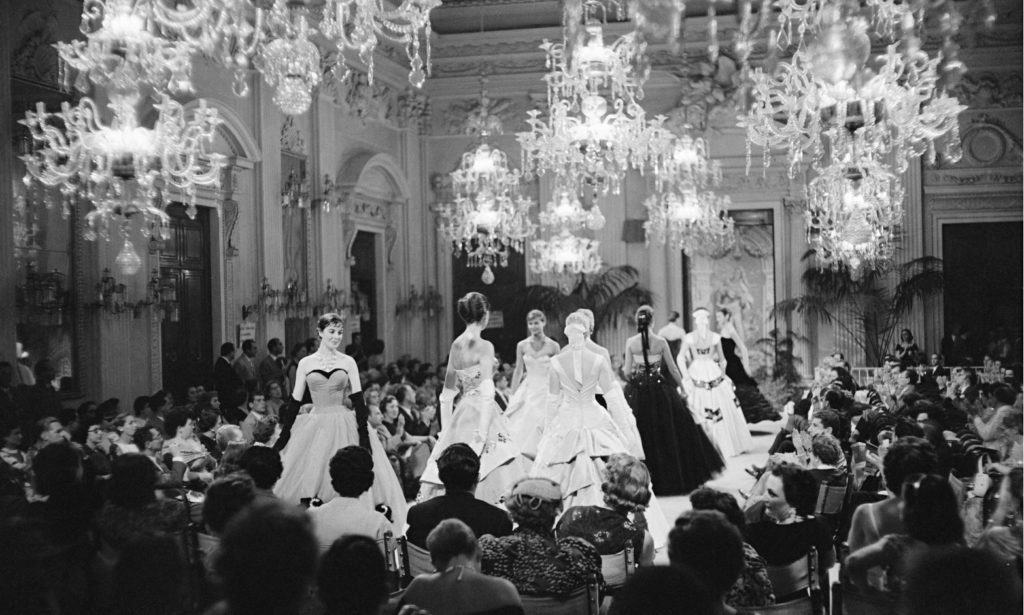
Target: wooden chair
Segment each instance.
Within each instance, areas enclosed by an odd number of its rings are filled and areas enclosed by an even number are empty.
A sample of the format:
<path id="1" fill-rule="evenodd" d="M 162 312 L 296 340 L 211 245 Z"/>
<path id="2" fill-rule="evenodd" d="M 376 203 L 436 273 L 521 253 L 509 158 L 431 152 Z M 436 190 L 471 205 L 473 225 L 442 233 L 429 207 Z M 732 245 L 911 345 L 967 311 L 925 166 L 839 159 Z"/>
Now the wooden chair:
<path id="1" fill-rule="evenodd" d="M 408 585 L 415 576 L 434 573 L 435 569 L 429 551 L 409 543 L 405 537 L 400 537 L 398 541 L 401 557 L 403 577 L 403 584 Z"/>
<path id="2" fill-rule="evenodd" d="M 386 562 L 389 591 L 393 594 L 401 591 L 403 578 L 402 572 L 403 568 L 401 558 L 399 540 L 396 540 L 392 532 L 386 532 L 383 538 L 377 541 L 378 546 L 384 556 Z"/>
<path id="3" fill-rule="evenodd" d="M 899 611 L 898 601 L 889 596 L 881 594 L 867 594 L 856 590 L 840 582 L 832 583 L 831 591 L 832 595 L 832 615 L 896 615 Z"/>
<path id="4" fill-rule="evenodd" d="M 769 612 L 780 613 L 805 613 L 809 615 L 817 615 L 824 612 L 825 607 L 820 585 L 818 553 L 816 548 L 812 547 L 805 558 L 801 558 L 786 566 L 767 566 L 767 572 L 776 596 L 785 596 L 806 590 L 809 595 L 806 599 L 802 597 L 776 605 L 780 609 L 784 607 L 793 607 L 792 611 L 782 610 Z"/>
<path id="5" fill-rule="evenodd" d="M 522 604 L 525 615 L 599 615 L 599 596 L 597 579 L 594 575 L 588 583 L 562 598 L 521 595 Z"/>
<path id="6" fill-rule="evenodd" d="M 601 556 L 602 560 L 602 574 L 607 588 L 612 591 L 624 585 L 636 570 L 636 562 L 634 549 L 632 544 L 627 544 L 624 550 L 614 554 Z"/>

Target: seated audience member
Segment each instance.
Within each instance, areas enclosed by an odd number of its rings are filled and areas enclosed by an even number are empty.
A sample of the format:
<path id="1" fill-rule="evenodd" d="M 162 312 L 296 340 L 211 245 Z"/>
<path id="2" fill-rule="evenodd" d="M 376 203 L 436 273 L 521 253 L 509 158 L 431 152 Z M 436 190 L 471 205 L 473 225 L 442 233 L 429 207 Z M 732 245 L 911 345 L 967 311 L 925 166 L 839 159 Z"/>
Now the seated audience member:
<path id="1" fill-rule="evenodd" d="M 0 462 L 6 463 L 10 468 L 22 474 L 28 470 L 28 458 L 22 449 L 23 437 L 23 430 L 20 424 L 14 419 L 6 419 L 0 422 L 0 441 L 3 445 L 0 449 Z"/>
<path id="2" fill-rule="evenodd" d="M 175 408 L 168 413 L 165 419 L 165 431 L 168 437 L 164 444 L 163 455 L 170 455 L 176 471 L 181 473 L 181 480 L 185 482 L 196 481 L 208 483 L 213 480 L 212 471 L 217 463 L 197 438 L 195 432 L 195 423 L 186 409 L 182 408 Z"/>
<path id="3" fill-rule="evenodd" d="M 714 599 L 718 600 L 723 611 L 731 609 L 725 603 L 726 597 L 739 577 L 744 565 L 743 540 L 738 529 L 721 512 L 708 510 L 692 510 L 683 513 L 675 522 L 675 526 L 669 533 L 669 558 L 672 564 L 686 566 L 695 572 L 710 592 Z"/>
<path id="4" fill-rule="evenodd" d="M 268 447 L 255 446 L 247 449 L 241 456 L 239 460 L 239 465 L 241 469 L 251 476 L 256 488 L 256 501 L 277 500 L 271 489 L 283 473 L 283 465 L 278 452 Z"/>
<path id="5" fill-rule="evenodd" d="M 426 540 L 433 564 L 438 573 L 416 577 L 405 591 L 401 603 L 414 605 L 434 615 L 471 615 L 478 614 L 501 615 L 517 615 L 523 612 L 519 595 L 514 585 L 507 580 L 480 574 L 480 553 L 476 537 L 468 526 L 458 519 L 446 519 L 431 531 Z"/>
<path id="6" fill-rule="evenodd" d="M 221 456 L 222 452 L 217 442 L 217 430 L 221 425 L 221 418 L 218 412 L 209 406 L 208 402 L 200 402 L 196 407 L 194 411 L 196 414 L 196 428 L 199 440 L 206 450 L 215 460 L 219 461 Z"/>
<path id="7" fill-rule="evenodd" d="M 113 443 L 118 454 L 138 453 L 142 452 L 134 442 L 134 436 L 142 424 L 133 416 L 129 414 L 122 414 L 114 419 L 113 425 L 118 435 L 117 439 Z"/>
<path id="8" fill-rule="evenodd" d="M 899 508 L 902 506 L 901 487 L 907 477 L 916 474 L 930 474 L 935 472 L 938 467 L 938 460 L 932 446 L 925 440 L 918 438 L 903 438 L 896 441 L 886 453 L 883 459 L 883 475 L 889 496 L 883 501 L 863 504 L 854 510 L 847 542 L 851 552 L 876 542 L 886 535 L 905 532 Z"/>
<path id="9" fill-rule="evenodd" d="M 609 457 L 603 471 L 604 506 L 578 506 L 567 509 L 558 522 L 555 532 L 559 538 L 574 536 L 590 542 L 601 555 L 610 555 L 624 550 L 627 544 L 632 544 L 636 560 L 641 565 L 653 565 L 655 555 L 653 539 L 647 529 L 647 524 L 643 514 L 651 498 L 651 478 L 648 470 L 642 461 L 628 454 L 617 454 Z"/>
<path id="10" fill-rule="evenodd" d="M 275 419 L 271 418 L 271 420 L 261 421 L 254 426 L 252 434 L 252 445 L 256 447 L 265 447 L 269 448 L 273 446 L 279 434 L 279 425 Z"/>
<path id="11" fill-rule="evenodd" d="M 786 566 L 807 555 L 811 547 L 817 548 L 820 571 L 827 571 L 834 561 L 834 554 L 831 530 L 826 522 L 813 516 L 819 485 L 809 471 L 793 466 L 784 465 L 774 469 L 766 484 L 765 520 L 748 525 L 747 540 L 765 560 L 769 566 Z M 794 597 L 788 596 L 775 596 L 779 602 L 784 602 Z"/>
<path id="12" fill-rule="evenodd" d="M 846 474 L 846 462 L 838 440 L 830 435 L 822 433 L 811 436 L 811 448 L 808 452 L 808 459 L 807 468 L 819 483 L 828 485 L 845 484 Z"/>
<path id="13" fill-rule="evenodd" d="M 123 546 L 113 573 L 113 585 L 116 589 L 111 601 L 113 615 L 178 615 L 186 613 L 186 587 L 185 580 L 186 564 L 183 558 L 179 542 L 167 535 L 138 535 Z"/>
<path id="14" fill-rule="evenodd" d="M 1017 569 L 1020 574 L 1023 554 L 1021 516 L 1024 512 L 1022 505 L 1022 468 L 1016 467 L 1006 474 L 1001 483 L 997 506 L 989 522 L 989 527 L 982 532 L 974 548 L 989 552 L 1005 563 Z"/>
<path id="15" fill-rule="evenodd" d="M 300 509 L 277 502 L 269 502 L 244 510 L 230 522 L 221 539 L 216 569 L 223 582 L 225 604 L 209 612 L 235 615 L 297 615 L 308 592 L 316 570 L 318 550 L 309 517 Z"/>
<path id="16" fill-rule="evenodd" d="M 245 440 L 250 443 L 254 443 L 253 433 L 255 428 L 259 425 L 273 421 L 276 423 L 276 419 L 269 412 L 264 395 L 258 393 L 252 396 L 248 407 L 249 411 L 245 418 L 240 424 Z"/>
<path id="17" fill-rule="evenodd" d="M 743 542 L 743 555 L 744 565 L 739 577 L 726 594 L 725 603 L 731 607 L 748 607 L 769 606 L 776 603 L 770 578 L 767 573 L 767 563 L 748 542 Z M 746 520 L 735 498 L 730 494 L 703 487 L 690 494 L 690 501 L 694 510 L 716 510 L 724 515 L 743 536 L 746 528 Z"/>
<path id="18" fill-rule="evenodd" d="M 383 539 L 386 533 L 393 531 L 391 524 L 384 515 L 374 510 L 364 501 L 360 499 L 372 486 L 374 478 L 372 457 L 366 449 L 354 445 L 341 448 L 328 463 L 332 486 L 339 496 L 320 506 L 308 509 L 309 515 L 312 520 L 315 535 L 321 550 L 326 551 L 337 539 L 346 534 L 364 535 L 377 540 Z"/>
<path id="19" fill-rule="evenodd" d="M 894 593 L 902 592 L 910 562 L 924 553 L 935 549 L 963 544 L 963 526 L 954 492 L 946 480 L 939 476 L 932 474 L 909 476 L 902 489 L 902 522 L 904 531 L 885 535 L 877 542 L 851 552 L 846 561 L 846 571 L 854 585 L 863 588 L 869 587 L 868 570 L 879 566 L 884 572 L 882 587 L 872 587 Z"/>
<path id="20" fill-rule="evenodd" d="M 182 502 L 172 499 L 156 499 L 158 473 L 151 460 L 140 454 L 126 454 L 115 459 L 107 494 L 109 500 L 99 513 L 96 522 L 97 533 L 103 544 L 119 552 L 128 542 L 144 536 L 178 533 L 184 531 L 187 524 L 186 512 Z"/>
<path id="21" fill-rule="evenodd" d="M 239 513 L 252 505 L 255 499 L 255 487 L 251 478 L 243 472 L 237 472 L 214 480 L 205 493 L 202 515 L 203 530 L 197 534 L 198 547 L 201 554 L 207 590 L 209 594 L 222 598 L 221 581 L 216 571 L 216 560 L 219 554 L 220 538 L 229 522 Z"/>
<path id="22" fill-rule="evenodd" d="M 522 478 L 514 484 L 505 502 L 511 519 L 517 526 L 511 535 L 503 537 L 484 536 L 479 541 L 482 557 L 482 572 L 509 580 L 514 584 L 521 595 L 563 596 L 586 584 L 594 574 L 601 578 L 601 559 L 596 549 L 589 543 L 581 539 L 572 537 L 556 540 L 553 527 L 562 505 L 560 488 L 555 482 L 544 478 Z"/>
<path id="23" fill-rule="evenodd" d="M 273 380 L 265 385 L 264 391 L 267 408 L 269 414 L 276 419 L 279 417 L 279 411 L 281 407 L 285 402 L 283 389 L 280 382 Z"/>
<path id="24" fill-rule="evenodd" d="M 1003 433 L 1005 429 L 1004 420 L 1008 414 L 1014 411 L 1013 406 L 1016 400 L 1016 393 L 1008 386 L 1000 384 L 992 389 L 992 403 L 994 411 L 973 417 L 973 426 L 982 440 L 982 445 L 986 448 L 1001 451 L 1004 445 Z"/>
<path id="25" fill-rule="evenodd" d="M 326 608 L 326 615 L 378 615 L 388 598 L 389 592 L 386 561 L 375 540 L 366 536 L 350 534 L 336 540 L 321 558 L 317 576 L 319 597 Z M 431 615 L 441 615 L 432 611 Z"/>
<path id="26" fill-rule="evenodd" d="M 140 450 L 140 454 L 144 456 L 151 462 L 158 473 L 157 487 L 161 489 L 172 489 L 181 487 L 181 481 L 175 475 L 171 466 L 165 462 L 172 460 L 170 456 L 165 457 L 163 453 L 163 446 L 164 440 L 161 433 L 156 428 L 143 425 L 136 432 L 133 441 Z"/>
<path id="27" fill-rule="evenodd" d="M 85 439 L 80 450 L 83 456 L 83 470 L 87 484 L 92 484 L 96 481 L 105 481 L 109 479 L 111 471 L 111 458 L 109 454 L 110 443 L 106 433 L 106 429 L 103 423 L 95 422 L 87 426 Z"/>
<path id="28" fill-rule="evenodd" d="M 471 447 L 463 443 L 456 443 L 445 449 L 437 460 L 439 477 L 445 488 L 444 494 L 413 506 L 408 511 L 408 528 L 406 536 L 410 543 L 425 548 L 427 536 L 442 520 L 452 518 L 459 519 L 471 528 L 475 536 L 493 535 L 497 537 L 506 536 L 512 533 L 512 524 L 507 513 L 501 509 L 473 497 L 479 476 L 480 460 Z"/>
<path id="29" fill-rule="evenodd" d="M 990 554 L 961 547 L 951 547 L 924 554 L 910 566 L 902 599 L 902 613 L 909 615 L 1018 615 L 1023 611 L 1020 572 L 1005 566 Z"/>
<path id="30" fill-rule="evenodd" d="M 716 599 L 694 571 L 688 567 L 672 565 L 647 567 L 639 569 L 616 594 L 609 611 L 609 615 L 718 615 L 721 611 Z"/>

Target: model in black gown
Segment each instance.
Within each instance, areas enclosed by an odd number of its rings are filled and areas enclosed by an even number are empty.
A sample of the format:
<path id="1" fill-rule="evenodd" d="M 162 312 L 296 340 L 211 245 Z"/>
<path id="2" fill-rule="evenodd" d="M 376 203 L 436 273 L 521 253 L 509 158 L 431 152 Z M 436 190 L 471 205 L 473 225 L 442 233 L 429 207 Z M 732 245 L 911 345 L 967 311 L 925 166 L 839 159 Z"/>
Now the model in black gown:
<path id="1" fill-rule="evenodd" d="M 738 352 L 739 346 L 734 338 L 737 333 L 729 311 L 722 309 L 718 314 L 722 350 L 727 363 L 725 372 L 734 385 L 735 394 L 747 423 L 755 423 L 765 420 L 778 420 L 780 416 L 770 403 L 760 392 L 757 383 L 748 373 L 744 365 L 744 361 Z"/>
<path id="2" fill-rule="evenodd" d="M 651 309 L 645 305 L 638 310 L 637 319 L 640 334 L 631 338 L 626 345 L 626 365 L 629 375 L 624 393 L 635 417 L 646 457 L 645 462 L 651 474 L 655 493 L 660 496 L 686 494 L 696 489 L 724 469 L 724 461 L 704 430 L 695 423 L 683 399 L 676 389 L 681 379 L 665 339 L 649 333 Z M 666 378 L 665 370 L 672 376 Z"/>

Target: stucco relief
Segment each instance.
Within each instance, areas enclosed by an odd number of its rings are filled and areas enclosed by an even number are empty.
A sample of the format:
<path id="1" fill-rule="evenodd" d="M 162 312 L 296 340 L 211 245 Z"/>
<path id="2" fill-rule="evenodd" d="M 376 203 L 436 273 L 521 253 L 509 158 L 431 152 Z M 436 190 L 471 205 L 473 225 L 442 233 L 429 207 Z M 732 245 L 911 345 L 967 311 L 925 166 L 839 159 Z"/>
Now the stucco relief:
<path id="1" fill-rule="evenodd" d="M 371 85 L 367 75 L 363 73 L 351 73 L 348 79 L 335 85 L 335 102 L 341 106 L 349 116 L 357 118 L 364 124 L 369 121 L 373 121 L 391 126 L 397 126 L 396 107 L 396 95 L 392 88 L 383 83 L 378 79 Z"/>
<path id="2" fill-rule="evenodd" d="M 507 98 L 494 99 L 484 96 L 482 100 L 478 98 L 454 102 L 444 111 L 444 133 L 450 135 L 466 135 L 475 136 L 485 132 L 492 134 L 501 134 L 504 126 L 508 126 L 517 121 L 517 110 L 512 100 Z"/>
<path id="3" fill-rule="evenodd" d="M 740 74 L 735 61 L 721 54 L 715 64 L 706 59 L 689 57 L 672 71 L 681 81 L 681 95 L 674 109 L 667 113 L 666 128 L 680 135 L 686 126 L 690 126 L 699 131 L 705 131 L 709 123 L 722 124 L 733 124 L 735 119 L 736 96 L 740 89 Z"/>
<path id="4" fill-rule="evenodd" d="M 974 109 L 993 108 L 1022 107 L 1022 74 L 1019 70 L 1012 72 L 985 72 L 977 73 L 968 71 L 955 86 L 951 89 L 950 93 L 959 99 L 962 104 Z"/>
<path id="5" fill-rule="evenodd" d="M 282 124 L 280 138 L 280 146 L 283 151 L 290 152 L 304 156 L 307 154 L 306 143 L 301 129 L 295 121 L 295 117 L 290 115 L 284 117 Z"/>
<path id="6" fill-rule="evenodd" d="M 419 134 L 428 134 L 430 130 L 431 107 L 429 98 L 425 93 L 410 89 L 400 96 L 398 100 L 398 124 L 404 128 L 415 128 Z"/>
<path id="7" fill-rule="evenodd" d="M 53 46 L 60 38 L 58 30 L 59 26 L 56 13 L 51 2 L 43 2 L 40 8 L 26 11 L 15 30 L 15 38 L 11 58 L 11 76 L 38 83 L 43 83 L 55 87 L 59 86 L 58 54 Z"/>

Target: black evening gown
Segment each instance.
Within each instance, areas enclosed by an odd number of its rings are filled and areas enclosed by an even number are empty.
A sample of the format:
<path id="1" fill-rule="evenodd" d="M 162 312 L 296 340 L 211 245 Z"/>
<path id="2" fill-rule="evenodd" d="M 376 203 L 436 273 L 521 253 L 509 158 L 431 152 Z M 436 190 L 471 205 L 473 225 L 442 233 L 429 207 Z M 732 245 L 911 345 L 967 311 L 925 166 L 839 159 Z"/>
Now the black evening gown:
<path id="1" fill-rule="evenodd" d="M 643 361 L 636 362 L 624 390 L 625 396 L 634 414 L 646 457 L 645 462 L 651 474 L 654 491 L 659 496 L 686 494 L 694 490 L 723 470 L 725 464 L 720 454 L 703 429 L 695 423 L 684 401 L 670 379 L 663 374 L 661 359 L 657 359 L 646 367 Z"/>
<path id="2" fill-rule="evenodd" d="M 722 349 L 727 363 L 726 374 L 734 384 L 735 394 L 747 423 L 755 423 L 765 420 L 778 420 L 780 416 L 770 403 L 760 392 L 757 383 L 745 370 L 741 360 L 736 351 L 736 344 L 733 339 L 726 337 L 721 337 Z"/>

